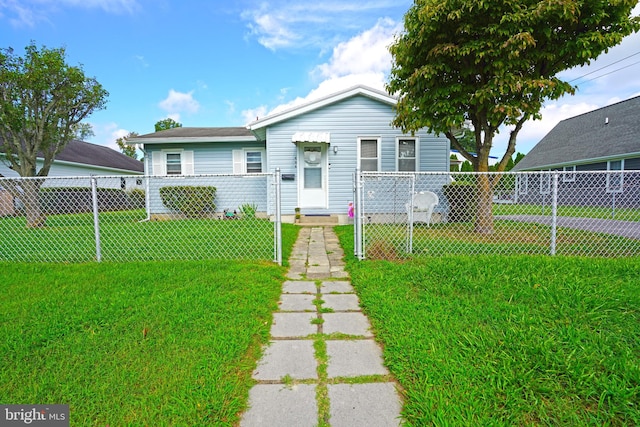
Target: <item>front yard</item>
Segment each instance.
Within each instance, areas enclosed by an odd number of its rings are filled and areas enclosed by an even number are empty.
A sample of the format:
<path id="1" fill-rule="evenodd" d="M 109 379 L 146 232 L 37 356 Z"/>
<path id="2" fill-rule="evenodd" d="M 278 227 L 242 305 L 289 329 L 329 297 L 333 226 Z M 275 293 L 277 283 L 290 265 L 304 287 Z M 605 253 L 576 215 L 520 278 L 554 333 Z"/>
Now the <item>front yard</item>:
<path id="1" fill-rule="evenodd" d="M 336 227 L 347 258 L 347 268 L 384 351 L 385 362 L 403 387 L 405 400 L 404 415 L 410 425 L 640 425 L 640 291 L 637 278 L 640 265 L 639 257 L 616 259 L 534 256 L 463 255 L 417 258 L 411 261 L 357 261 L 353 258 L 353 227 Z M 0 302 L 0 401 L 4 403 L 69 403 L 72 425 L 236 425 L 252 384 L 251 373 L 268 338 L 272 312 L 276 310 L 285 271 L 269 261 L 183 261 L 64 264 L 1 263 Z M 283 227 L 285 258 L 295 238 L 295 226 Z"/>

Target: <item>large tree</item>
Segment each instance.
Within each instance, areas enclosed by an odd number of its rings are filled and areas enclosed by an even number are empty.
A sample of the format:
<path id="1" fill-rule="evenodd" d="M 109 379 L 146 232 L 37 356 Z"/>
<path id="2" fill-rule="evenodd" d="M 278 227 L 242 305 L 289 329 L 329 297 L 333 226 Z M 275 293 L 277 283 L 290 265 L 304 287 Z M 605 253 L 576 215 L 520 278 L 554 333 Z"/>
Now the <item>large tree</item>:
<path id="1" fill-rule="evenodd" d="M 164 119 L 159 121 L 155 123 L 154 128 L 155 126 L 155 132 L 157 132 L 174 128 L 177 128 L 182 127 L 182 124 L 178 122 L 171 118 L 166 118 Z"/>
<path id="2" fill-rule="evenodd" d="M 399 97 L 394 124 L 406 131 L 416 131 L 421 128 L 447 136 L 452 146 L 471 162 L 476 172 L 489 171 L 488 160 L 494 137 L 502 126 L 512 126 L 507 148 L 497 167 L 502 172 L 515 151 L 517 135 L 527 120 L 540 118 L 540 110 L 544 101 L 557 99 L 566 94 L 573 94 L 576 88 L 556 76 L 560 71 L 586 64 L 640 28 L 639 18 L 630 15 L 638 0 L 526 0 L 516 1 L 494 0 L 416 0 L 404 18 L 404 32 L 398 36 L 390 49 L 394 61 L 387 90 Z M 478 176 L 479 206 L 475 230 L 484 233 L 494 232 L 491 210 L 492 189 L 496 182 L 485 176 Z M 470 122 L 475 138 L 475 154 L 460 143 L 455 134 L 466 122 Z"/>
<path id="3" fill-rule="evenodd" d="M 47 177 L 53 161 L 73 137 L 81 121 L 97 110 L 104 108 L 108 92 L 93 78 L 86 77 L 81 66 L 67 65 L 65 49 L 37 48 L 33 42 L 27 46 L 23 57 L 16 55 L 12 48 L 0 49 L 0 151 L 5 162 L 23 178 Z M 20 183 L 22 192 L 15 188 L 8 188 L 25 203 L 28 227 L 36 227 L 44 225 L 45 218 L 39 206 L 38 197 L 42 179 L 29 179 Z"/>

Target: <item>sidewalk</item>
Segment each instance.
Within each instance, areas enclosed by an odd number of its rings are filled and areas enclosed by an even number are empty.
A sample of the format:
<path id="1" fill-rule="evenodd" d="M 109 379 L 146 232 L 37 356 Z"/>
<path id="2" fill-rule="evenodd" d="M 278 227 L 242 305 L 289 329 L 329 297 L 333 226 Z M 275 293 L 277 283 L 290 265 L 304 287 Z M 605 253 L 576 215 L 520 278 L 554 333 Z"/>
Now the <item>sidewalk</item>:
<path id="1" fill-rule="evenodd" d="M 368 320 L 360 310 L 359 302 L 344 270 L 343 252 L 331 227 L 306 227 L 301 230 L 289 261 L 288 281 L 284 282 L 279 311 L 275 313 L 271 330 L 271 341 L 253 374 L 257 384 L 250 390 L 249 407 L 239 424 L 243 427 L 306 426 L 329 425 L 334 427 L 345 426 L 387 427 L 401 424 L 400 412 L 402 404 L 394 380 L 382 362 L 382 351 L 373 338 Z"/>

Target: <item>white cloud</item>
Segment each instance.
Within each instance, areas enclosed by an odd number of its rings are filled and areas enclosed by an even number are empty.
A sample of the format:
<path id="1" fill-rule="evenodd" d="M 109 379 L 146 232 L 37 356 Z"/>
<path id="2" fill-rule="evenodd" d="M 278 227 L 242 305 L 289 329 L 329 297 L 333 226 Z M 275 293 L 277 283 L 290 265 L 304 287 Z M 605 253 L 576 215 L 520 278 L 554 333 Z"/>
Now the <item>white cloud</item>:
<path id="1" fill-rule="evenodd" d="M 257 39 L 259 43 L 271 50 L 276 50 L 286 48 L 297 48 L 314 47 L 325 49 L 333 45 L 342 38 L 375 20 L 391 12 L 403 13 L 409 7 L 410 1 L 381 0 L 366 2 L 350 0 L 336 0 L 317 2 L 309 2 L 305 0 L 273 0 L 269 2 L 263 2 L 259 5 L 254 3 L 241 14 L 242 19 L 249 21 L 247 25 L 250 31 L 249 36 Z M 327 31 L 329 25 L 331 30 Z"/>
<path id="2" fill-rule="evenodd" d="M 137 0 L 0 0 L 0 18 L 7 17 L 12 26 L 17 27 L 33 27 L 42 22 L 49 22 L 48 17 L 55 12 L 64 7 L 80 8 L 98 8 L 110 13 L 133 13 L 139 10 L 140 6 Z"/>
<path id="3" fill-rule="evenodd" d="M 386 79 L 391 67 L 391 57 L 388 51 L 388 47 L 393 41 L 394 34 L 401 30 L 402 26 L 389 18 L 380 19 L 373 27 L 354 36 L 346 42 L 339 43 L 333 50 L 332 56 L 327 62 L 316 67 L 311 73 L 311 77 L 320 81 L 317 86 L 306 95 L 281 104 L 271 110 L 269 114 L 277 113 L 358 85 L 365 85 L 380 90 L 384 90 Z M 282 101 L 281 96 L 277 101 Z M 285 95 L 287 91 L 280 94 Z"/>
<path id="4" fill-rule="evenodd" d="M 167 97 L 157 105 L 168 113 L 168 117 L 173 118 L 183 112 L 188 113 L 197 113 L 200 107 L 199 102 L 193 98 L 193 91 L 186 93 L 176 91 L 171 89 Z"/>
<path id="5" fill-rule="evenodd" d="M 121 128 L 114 122 L 107 123 L 98 123 L 100 124 L 91 123 L 95 136 L 91 140 L 92 143 L 106 146 L 119 152 L 119 148 L 116 143 L 116 140 L 121 137 L 128 135 L 130 131 Z"/>
<path id="6" fill-rule="evenodd" d="M 265 116 L 267 112 L 267 105 L 262 105 L 256 108 L 244 110 L 242 111 L 242 115 L 245 125 Z"/>
<path id="7" fill-rule="evenodd" d="M 379 19 L 374 27 L 359 34 L 347 41 L 338 44 L 334 49 L 329 62 L 320 65 L 313 71 L 324 78 L 335 78 L 351 74 L 388 73 L 390 69 L 392 60 L 388 47 L 394 42 L 394 35 L 399 33 L 403 27 L 402 23 L 397 23 L 389 18 Z"/>

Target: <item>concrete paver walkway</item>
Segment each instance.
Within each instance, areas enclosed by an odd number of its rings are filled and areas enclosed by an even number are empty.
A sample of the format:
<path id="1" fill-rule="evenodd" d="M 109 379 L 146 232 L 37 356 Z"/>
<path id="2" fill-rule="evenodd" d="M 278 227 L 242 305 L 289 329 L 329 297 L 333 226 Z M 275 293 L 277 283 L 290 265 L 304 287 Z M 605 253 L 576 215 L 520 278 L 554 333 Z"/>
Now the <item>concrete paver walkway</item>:
<path id="1" fill-rule="evenodd" d="M 258 382 L 250 391 L 249 406 L 240 423 L 241 427 L 268 426 L 349 426 L 384 427 L 401 425 L 400 413 L 402 405 L 396 383 L 383 364 L 382 351 L 373 338 L 368 319 L 360 310 L 359 302 L 344 270 L 343 252 L 331 227 L 302 228 L 289 261 L 288 281 L 284 283 L 279 310 L 274 315 L 270 341 L 252 377 Z"/>

